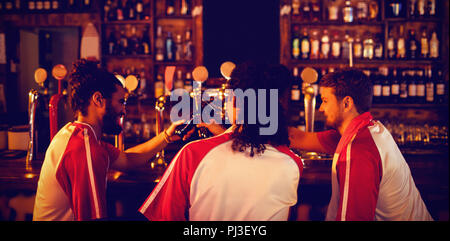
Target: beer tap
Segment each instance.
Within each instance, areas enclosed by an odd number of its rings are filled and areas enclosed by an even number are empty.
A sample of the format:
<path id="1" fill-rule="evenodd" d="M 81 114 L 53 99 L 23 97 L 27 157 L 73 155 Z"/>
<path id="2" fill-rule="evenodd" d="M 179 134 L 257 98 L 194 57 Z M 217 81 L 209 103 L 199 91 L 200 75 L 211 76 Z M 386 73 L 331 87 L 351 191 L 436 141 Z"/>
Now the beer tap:
<path id="1" fill-rule="evenodd" d="M 37 149 L 38 145 L 37 140 L 36 115 L 36 110 L 38 102 L 40 96 L 37 90 L 31 89 L 28 95 L 29 99 L 28 103 L 29 125 L 29 132 L 30 138 L 29 142 L 27 155 L 26 160 L 26 168 L 27 170 L 31 168 L 31 162 L 37 159 Z M 42 68 L 37 68 L 34 75 L 35 81 L 39 86 L 43 87 L 44 83 L 47 78 L 47 74 L 46 70 Z"/>
<path id="2" fill-rule="evenodd" d="M 227 95 L 226 90 L 227 89 L 231 86 L 229 82 L 231 78 L 231 74 L 234 69 L 236 66 L 233 62 L 227 61 L 220 66 L 220 71 L 223 77 L 225 78 L 226 82 L 222 84 L 221 88 L 219 90 L 220 98 L 222 101 L 222 120 L 226 121 L 225 120 L 229 117 L 226 115 L 227 105 L 226 99 Z"/>
<path id="3" fill-rule="evenodd" d="M 59 112 L 58 104 L 63 100 L 64 96 L 62 93 L 62 80 L 66 77 L 67 73 L 67 70 L 65 66 L 61 64 L 58 64 L 53 67 L 52 71 L 52 75 L 58 82 L 58 90 L 57 94 L 53 95 L 50 100 L 49 103 L 49 110 L 50 132 L 50 139 L 51 141 L 58 131 L 58 110 Z"/>
<path id="4" fill-rule="evenodd" d="M 306 124 L 306 132 L 314 132 L 314 120 L 315 114 L 316 96 L 317 94 L 313 86 L 313 84 L 318 80 L 318 74 L 316 70 L 307 66 L 301 73 L 301 77 L 303 81 L 303 87 L 302 89 L 304 96 L 305 120 Z M 319 159 L 320 157 L 317 153 L 313 152 L 309 152 L 304 155 L 311 159 Z"/>
<path id="5" fill-rule="evenodd" d="M 164 95 L 158 97 L 154 96 L 157 98 L 155 105 L 156 122 L 155 129 L 155 134 L 158 135 L 164 130 L 164 111 L 167 103 L 166 98 L 170 95 L 170 91 L 172 88 L 172 84 L 173 78 L 175 71 L 176 66 L 167 66 L 165 70 L 165 88 Z M 164 158 L 164 149 L 156 154 L 155 158 L 151 162 L 151 168 L 155 170 L 160 174 L 162 174 L 167 166 L 167 163 Z"/>

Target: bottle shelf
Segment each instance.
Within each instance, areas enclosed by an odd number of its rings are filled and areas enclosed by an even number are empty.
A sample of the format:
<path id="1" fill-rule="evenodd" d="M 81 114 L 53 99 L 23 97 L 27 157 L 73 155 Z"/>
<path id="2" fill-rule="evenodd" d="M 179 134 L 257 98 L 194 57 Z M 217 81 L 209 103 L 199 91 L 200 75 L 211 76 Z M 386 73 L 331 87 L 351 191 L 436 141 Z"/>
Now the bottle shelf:
<path id="1" fill-rule="evenodd" d="M 353 64 L 356 65 L 372 66 L 377 67 L 381 65 L 390 65 L 388 66 L 394 65 L 398 67 L 405 67 L 431 65 L 442 63 L 440 59 L 423 59 L 409 60 L 387 59 L 353 59 Z M 292 65 L 305 66 L 313 66 L 317 67 L 326 66 L 349 65 L 349 59 L 320 59 L 308 60 L 290 59 L 289 63 Z"/>
<path id="2" fill-rule="evenodd" d="M 152 24 L 153 22 L 152 18 L 147 20 L 126 20 L 108 21 L 104 22 L 103 25 L 117 25 L 136 24 L 143 25 Z"/>
<path id="3" fill-rule="evenodd" d="M 121 59 L 128 59 L 132 58 L 139 59 L 153 59 L 153 55 L 149 54 L 151 55 L 133 54 L 129 55 L 102 55 L 103 58 L 114 59 L 112 58 Z"/>
<path id="4" fill-rule="evenodd" d="M 357 21 L 353 22 L 333 21 L 320 21 L 314 22 L 308 21 L 298 20 L 294 18 L 291 18 L 291 24 L 297 25 L 310 26 L 334 26 L 332 25 L 339 26 L 357 26 L 368 25 L 372 26 L 375 25 L 379 25 L 381 26 L 385 24 L 384 22 L 380 21 Z"/>
<path id="5" fill-rule="evenodd" d="M 194 65 L 194 62 L 192 61 L 155 61 L 154 65 L 173 65 L 177 66 L 186 65 Z"/>

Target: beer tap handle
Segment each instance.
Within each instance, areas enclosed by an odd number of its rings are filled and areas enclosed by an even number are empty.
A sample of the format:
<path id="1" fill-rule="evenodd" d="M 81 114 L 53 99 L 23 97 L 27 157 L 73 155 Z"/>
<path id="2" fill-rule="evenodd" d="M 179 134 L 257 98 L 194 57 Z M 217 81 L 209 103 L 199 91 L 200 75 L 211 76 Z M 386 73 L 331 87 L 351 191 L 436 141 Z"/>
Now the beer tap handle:
<path id="1" fill-rule="evenodd" d="M 58 81 L 58 93 L 52 96 L 49 102 L 49 111 L 50 133 L 50 140 L 51 138 L 51 141 L 58 131 L 58 116 L 59 110 L 58 105 L 63 98 L 61 85 L 61 81 L 65 78 L 67 74 L 67 70 L 65 66 L 61 64 L 60 64 L 53 66 L 52 73 L 53 77 Z"/>

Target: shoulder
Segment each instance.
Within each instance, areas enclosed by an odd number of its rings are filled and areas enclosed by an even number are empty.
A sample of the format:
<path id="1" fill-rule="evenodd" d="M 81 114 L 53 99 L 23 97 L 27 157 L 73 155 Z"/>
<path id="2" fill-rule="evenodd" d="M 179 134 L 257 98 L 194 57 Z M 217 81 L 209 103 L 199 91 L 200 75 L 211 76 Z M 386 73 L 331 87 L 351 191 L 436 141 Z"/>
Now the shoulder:
<path id="1" fill-rule="evenodd" d="M 193 141 L 187 144 L 183 147 L 181 151 L 192 152 L 199 153 L 203 153 L 205 154 L 211 150 L 219 145 L 228 141 L 231 140 L 231 133 L 225 133 L 220 135 L 209 138 Z"/>

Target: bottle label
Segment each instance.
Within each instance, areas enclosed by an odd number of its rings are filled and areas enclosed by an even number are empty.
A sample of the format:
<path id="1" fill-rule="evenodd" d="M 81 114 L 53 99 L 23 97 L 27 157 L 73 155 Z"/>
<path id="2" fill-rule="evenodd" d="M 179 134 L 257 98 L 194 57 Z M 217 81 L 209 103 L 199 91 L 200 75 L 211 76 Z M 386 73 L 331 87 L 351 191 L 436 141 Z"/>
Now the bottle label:
<path id="1" fill-rule="evenodd" d="M 335 41 L 337 42 L 332 42 L 332 51 L 331 53 L 333 57 L 338 58 L 340 55 L 340 42 Z"/>
<path id="2" fill-rule="evenodd" d="M 441 83 L 439 84 L 437 84 L 436 87 L 436 94 L 439 95 L 444 95 L 445 89 L 445 85 Z"/>
<path id="3" fill-rule="evenodd" d="M 298 89 L 292 89 L 291 92 L 291 100 L 295 101 L 299 101 L 300 99 L 300 90 Z"/>
<path id="4" fill-rule="evenodd" d="M 292 53 L 293 57 L 297 58 L 300 54 L 299 41 L 299 39 L 295 38 L 292 43 Z"/>
<path id="5" fill-rule="evenodd" d="M 383 86 L 382 89 L 382 95 L 386 97 L 390 96 L 390 86 Z"/>
<path id="6" fill-rule="evenodd" d="M 59 1 L 53 1 L 52 4 L 52 9 L 54 9 L 55 10 L 59 8 Z"/>
<path id="7" fill-rule="evenodd" d="M 394 48 L 394 40 L 393 38 L 389 38 L 387 44 L 387 49 L 390 50 L 394 50 L 395 46 Z"/>
<path id="8" fill-rule="evenodd" d="M 382 92 L 382 86 L 380 85 L 374 85 L 373 88 L 373 95 L 378 97 L 381 96 Z"/>
<path id="9" fill-rule="evenodd" d="M 34 1 L 30 1 L 29 0 L 28 5 L 29 10 L 35 10 L 35 2 Z"/>
<path id="10" fill-rule="evenodd" d="M 308 54 L 310 50 L 310 44 L 308 40 L 307 39 L 303 39 L 301 43 L 301 50 L 302 54 Z"/>
<path id="11" fill-rule="evenodd" d="M 328 43 L 322 43 L 322 54 L 326 57 L 328 57 L 328 54 L 330 50 L 330 44 Z"/>
<path id="12" fill-rule="evenodd" d="M 433 102 L 434 100 L 434 84 L 432 83 L 427 83 L 426 86 L 426 101 L 429 102 Z"/>
<path id="13" fill-rule="evenodd" d="M 400 86 L 398 84 L 395 84 L 391 85 L 391 94 L 394 95 L 399 95 L 400 93 Z"/>
<path id="14" fill-rule="evenodd" d="M 362 45 L 360 44 L 355 44 L 354 47 L 354 56 L 358 58 L 360 58 L 362 55 Z"/>
<path id="15" fill-rule="evenodd" d="M 49 10 L 51 6 L 50 1 L 44 1 L 44 9 Z"/>
<path id="16" fill-rule="evenodd" d="M 329 20 L 338 20 L 338 7 L 336 6 L 331 6 L 327 9 L 329 9 Z"/>
<path id="17" fill-rule="evenodd" d="M 408 87 L 408 95 L 412 97 L 415 97 L 417 94 L 417 88 L 415 84 L 410 84 Z"/>
<path id="18" fill-rule="evenodd" d="M 422 97 L 426 96 L 425 95 L 425 85 L 417 85 L 417 96 Z"/>
<path id="19" fill-rule="evenodd" d="M 428 42 L 427 38 L 422 38 L 421 41 L 421 51 L 422 55 L 425 55 L 425 57 L 428 53 L 429 49 Z"/>
<path id="20" fill-rule="evenodd" d="M 320 46 L 320 41 L 318 40 L 312 40 L 311 43 L 311 57 L 313 57 L 313 56 L 317 58 L 318 54 L 319 56 Z"/>

